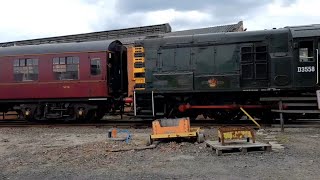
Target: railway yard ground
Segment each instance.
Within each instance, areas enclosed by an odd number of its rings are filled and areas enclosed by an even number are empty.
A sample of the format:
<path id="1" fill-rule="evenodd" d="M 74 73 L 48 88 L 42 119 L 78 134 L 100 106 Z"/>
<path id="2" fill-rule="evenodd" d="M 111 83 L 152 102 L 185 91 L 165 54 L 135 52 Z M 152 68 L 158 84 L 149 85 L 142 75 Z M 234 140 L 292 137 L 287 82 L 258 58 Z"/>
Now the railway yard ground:
<path id="1" fill-rule="evenodd" d="M 0 128 L 0 179 L 319 179 L 320 175 L 319 167 L 320 163 L 320 128 L 287 128 L 283 134 L 279 128 L 268 128 L 257 132 L 257 141 L 262 142 L 270 142 L 274 144 L 272 152 L 257 152 L 244 154 L 238 153 L 230 153 L 219 156 L 203 143 L 187 142 L 175 142 L 177 141 L 159 143 L 156 148 L 137 151 L 130 148 L 145 146 L 148 136 L 151 132 L 151 128 L 139 129 L 129 129 L 132 135 L 132 139 L 129 143 L 107 140 L 108 127 L 59 127 L 6 127 Z M 204 129 L 207 139 L 217 139 L 217 128 Z M 119 150 L 121 152 L 110 152 Z"/>

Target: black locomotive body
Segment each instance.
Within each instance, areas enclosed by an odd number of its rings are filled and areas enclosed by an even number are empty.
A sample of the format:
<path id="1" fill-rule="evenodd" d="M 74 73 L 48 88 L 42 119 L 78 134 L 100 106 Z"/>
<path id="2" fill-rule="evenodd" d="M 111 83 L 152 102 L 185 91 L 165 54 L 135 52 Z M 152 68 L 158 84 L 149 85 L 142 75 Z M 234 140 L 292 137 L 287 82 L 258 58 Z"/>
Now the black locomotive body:
<path id="1" fill-rule="evenodd" d="M 136 54 L 136 58 L 144 59 L 145 72 L 139 74 L 135 77 L 144 79 L 140 84 L 136 84 L 135 99 L 135 115 L 160 117 L 189 116 L 193 118 L 200 115 L 218 120 L 235 119 L 241 117 L 239 113 L 239 107 L 246 108 L 257 117 L 267 117 L 272 109 L 283 109 L 290 110 L 290 103 L 294 105 L 297 112 L 291 112 L 295 115 L 306 114 L 301 110 L 317 110 L 316 92 L 319 88 L 319 55 L 318 51 L 320 44 L 320 25 L 310 25 L 258 31 L 224 33 L 169 37 L 163 36 L 148 38 L 136 42 L 136 46 L 144 50 Z M 283 100 L 288 100 L 287 106 L 279 107 L 278 104 Z M 310 113 L 314 116 L 319 113 Z"/>

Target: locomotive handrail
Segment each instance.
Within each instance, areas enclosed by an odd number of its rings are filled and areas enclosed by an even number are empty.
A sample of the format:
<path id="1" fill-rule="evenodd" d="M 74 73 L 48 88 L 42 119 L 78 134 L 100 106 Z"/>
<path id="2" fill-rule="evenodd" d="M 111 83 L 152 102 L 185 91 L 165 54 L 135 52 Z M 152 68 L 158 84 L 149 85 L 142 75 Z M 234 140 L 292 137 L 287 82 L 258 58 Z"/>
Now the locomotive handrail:
<path id="1" fill-rule="evenodd" d="M 317 75 L 316 80 L 317 78 L 317 84 L 319 84 L 319 49 L 316 49 L 316 56 L 317 62 L 316 60 L 317 65 L 316 63 L 317 71 Z"/>
<path id="2" fill-rule="evenodd" d="M 152 112 L 153 118 L 155 116 L 155 112 L 154 99 L 154 91 L 152 91 Z"/>
<path id="3" fill-rule="evenodd" d="M 136 91 L 134 91 L 134 116 L 137 116 L 136 105 Z"/>

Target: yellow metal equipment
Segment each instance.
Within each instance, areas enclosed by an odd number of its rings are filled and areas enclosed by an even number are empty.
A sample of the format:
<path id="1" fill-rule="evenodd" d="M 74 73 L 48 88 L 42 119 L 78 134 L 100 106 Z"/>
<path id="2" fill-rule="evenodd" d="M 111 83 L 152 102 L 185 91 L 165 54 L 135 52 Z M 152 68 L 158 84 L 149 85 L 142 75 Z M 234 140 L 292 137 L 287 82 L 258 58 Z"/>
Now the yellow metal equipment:
<path id="1" fill-rule="evenodd" d="M 218 130 L 219 143 L 220 141 L 222 145 L 225 145 L 225 140 L 229 140 L 240 139 L 246 138 L 248 143 L 250 140 L 250 138 L 252 138 L 252 142 L 255 143 L 255 137 L 254 130 L 248 127 L 220 127 Z"/>
<path id="2" fill-rule="evenodd" d="M 204 142 L 204 134 L 200 132 L 200 128 L 191 128 L 190 125 L 190 119 L 188 118 L 179 118 L 177 119 L 164 119 L 156 120 L 152 122 L 152 128 L 153 132 L 151 136 L 149 138 L 149 144 L 152 144 L 153 141 L 156 140 L 171 138 L 183 138 L 190 137 L 197 138 L 198 143 Z"/>

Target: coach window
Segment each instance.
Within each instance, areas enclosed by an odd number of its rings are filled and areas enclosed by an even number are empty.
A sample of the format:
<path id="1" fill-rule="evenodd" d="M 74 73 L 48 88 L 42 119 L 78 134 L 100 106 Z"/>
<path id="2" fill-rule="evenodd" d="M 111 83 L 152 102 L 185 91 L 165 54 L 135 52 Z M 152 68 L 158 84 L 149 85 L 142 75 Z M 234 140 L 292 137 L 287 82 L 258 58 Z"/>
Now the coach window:
<path id="1" fill-rule="evenodd" d="M 314 61 L 313 42 L 314 41 L 303 41 L 299 42 L 299 56 L 300 62 L 312 62 Z"/>
<path id="2" fill-rule="evenodd" d="M 17 59 L 15 60 L 14 61 L 14 77 L 15 81 L 33 81 L 38 80 L 38 59 Z"/>
<path id="3" fill-rule="evenodd" d="M 52 61 L 53 65 L 53 72 L 56 80 L 75 80 L 79 79 L 79 57 L 57 57 L 52 59 L 54 60 Z"/>
<path id="4" fill-rule="evenodd" d="M 91 59 L 91 69 L 90 67 L 91 71 L 91 75 L 100 75 L 101 73 L 101 62 L 100 58 L 95 58 Z"/>

